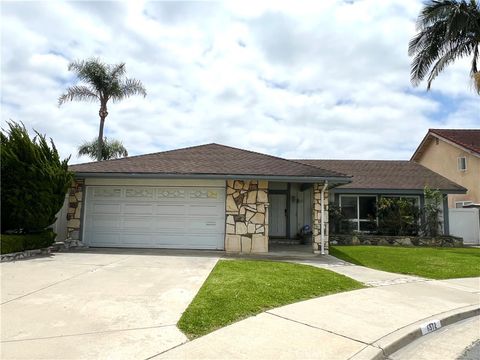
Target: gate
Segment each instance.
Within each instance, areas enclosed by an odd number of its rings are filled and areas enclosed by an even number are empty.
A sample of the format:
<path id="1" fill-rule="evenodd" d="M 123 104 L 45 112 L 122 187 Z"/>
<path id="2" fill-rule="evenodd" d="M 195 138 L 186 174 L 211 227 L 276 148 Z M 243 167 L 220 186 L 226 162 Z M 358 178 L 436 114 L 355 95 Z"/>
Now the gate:
<path id="1" fill-rule="evenodd" d="M 480 218 L 479 209 L 475 208 L 456 208 L 452 209 L 449 209 L 449 221 L 450 235 L 462 237 L 464 241 L 464 244 L 473 245 L 480 245 Z"/>

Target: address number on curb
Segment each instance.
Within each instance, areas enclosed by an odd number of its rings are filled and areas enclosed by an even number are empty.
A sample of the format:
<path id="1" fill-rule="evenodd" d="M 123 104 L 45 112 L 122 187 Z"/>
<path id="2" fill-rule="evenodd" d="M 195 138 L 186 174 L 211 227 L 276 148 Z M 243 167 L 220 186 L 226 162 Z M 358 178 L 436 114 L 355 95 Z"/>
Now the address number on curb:
<path id="1" fill-rule="evenodd" d="M 429 322 L 422 325 L 421 326 L 422 335 L 426 335 L 427 334 L 435 331 L 441 328 L 441 322 L 438 320 L 433 320 Z"/>

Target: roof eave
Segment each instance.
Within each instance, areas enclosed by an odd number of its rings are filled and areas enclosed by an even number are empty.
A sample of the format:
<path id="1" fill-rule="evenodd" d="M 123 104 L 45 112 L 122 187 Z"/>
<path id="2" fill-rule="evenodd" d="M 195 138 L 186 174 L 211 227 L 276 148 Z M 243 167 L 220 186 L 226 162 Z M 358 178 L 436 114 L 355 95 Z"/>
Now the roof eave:
<path id="1" fill-rule="evenodd" d="M 380 188 L 376 189 L 364 188 L 345 188 L 339 187 L 332 191 L 337 193 L 354 194 L 392 194 L 399 195 L 397 194 L 414 195 L 421 195 L 424 193 L 424 189 L 390 189 Z M 467 189 L 438 189 L 441 193 L 446 194 L 465 194 L 467 191 Z"/>
<path id="2" fill-rule="evenodd" d="M 148 173 L 129 173 L 113 172 L 109 173 L 101 172 L 75 172 L 75 178 L 131 178 L 166 179 L 214 179 L 237 180 L 248 180 L 252 179 L 274 181 L 284 181 L 302 183 L 310 183 L 323 182 L 327 181 L 334 184 L 347 184 L 351 182 L 351 179 L 347 177 L 327 176 L 288 176 L 266 175 L 256 175 L 214 174 L 170 174 Z"/>
<path id="3" fill-rule="evenodd" d="M 429 136 L 432 136 L 433 138 L 437 138 L 441 140 L 450 145 L 460 149 L 474 156 L 479 157 L 480 157 L 480 153 L 477 152 L 451 140 L 433 131 L 429 130 L 420 144 L 415 151 L 410 160 L 411 161 L 417 162 L 421 156 L 422 155 L 422 151 L 426 145 Z"/>

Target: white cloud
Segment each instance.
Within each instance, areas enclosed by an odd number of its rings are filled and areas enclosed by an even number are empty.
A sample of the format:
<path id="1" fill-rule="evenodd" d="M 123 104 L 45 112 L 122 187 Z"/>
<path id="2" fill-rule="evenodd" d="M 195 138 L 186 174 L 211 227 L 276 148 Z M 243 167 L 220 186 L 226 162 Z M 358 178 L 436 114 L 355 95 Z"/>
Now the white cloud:
<path id="1" fill-rule="evenodd" d="M 255 7 L 245 2 L 10 2 L 2 2 L 2 120 L 15 119 L 52 137 L 63 155 L 73 154 L 80 142 L 94 138 L 98 130 L 98 105 L 88 103 L 73 103 L 57 108 L 57 98 L 75 79 L 67 70 L 69 60 L 99 56 L 109 63 L 126 61 L 128 76 L 143 80 L 149 95 L 145 98 L 135 97 L 118 104 L 110 104 L 106 127 L 107 135 L 122 140 L 132 155 L 210 142 L 217 142 L 287 157 L 332 158 L 408 158 L 429 127 L 479 127 L 479 101 L 468 85 L 468 60 L 458 62 L 435 80 L 432 93 L 426 94 L 424 88 L 412 89 L 409 80 L 408 42 L 415 30 L 415 19 L 421 6 L 421 1 L 385 0 L 350 1 L 259 2 Z M 73 162 L 85 160 L 72 157 Z"/>

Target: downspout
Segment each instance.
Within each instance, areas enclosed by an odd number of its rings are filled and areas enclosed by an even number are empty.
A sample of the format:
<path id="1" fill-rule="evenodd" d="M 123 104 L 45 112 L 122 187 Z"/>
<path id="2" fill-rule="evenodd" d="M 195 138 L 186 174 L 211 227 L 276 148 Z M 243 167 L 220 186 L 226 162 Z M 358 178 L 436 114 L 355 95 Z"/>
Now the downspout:
<path id="1" fill-rule="evenodd" d="M 326 189 L 328 185 L 328 181 L 325 181 L 324 185 L 321 191 L 321 254 L 325 256 L 325 231 L 324 226 L 325 222 L 324 215 L 324 194 Z"/>

